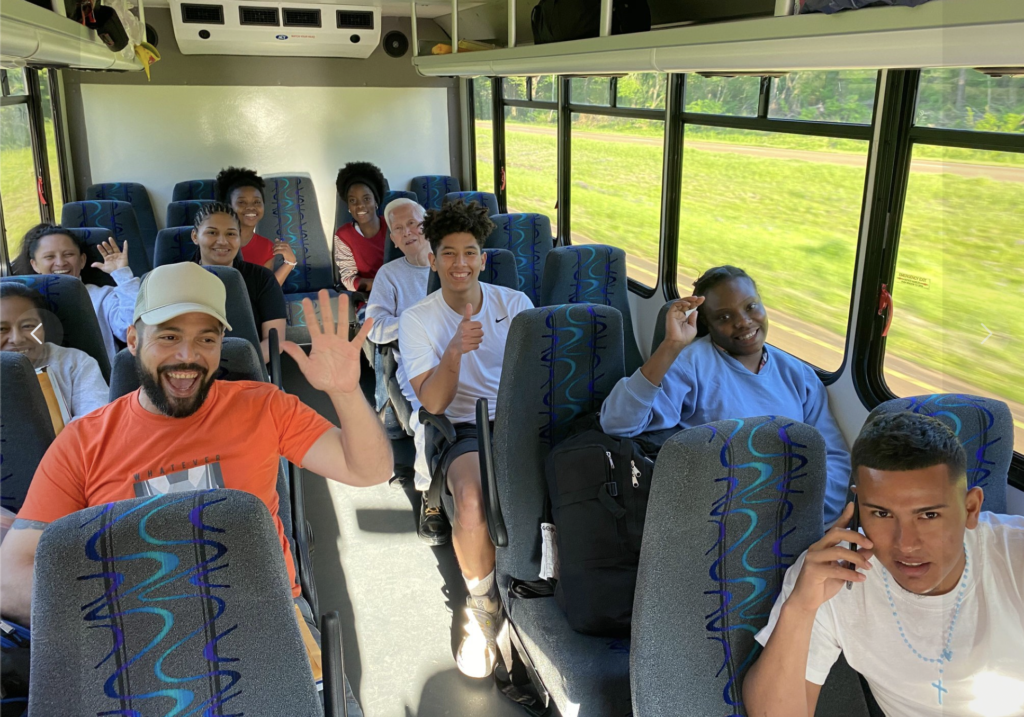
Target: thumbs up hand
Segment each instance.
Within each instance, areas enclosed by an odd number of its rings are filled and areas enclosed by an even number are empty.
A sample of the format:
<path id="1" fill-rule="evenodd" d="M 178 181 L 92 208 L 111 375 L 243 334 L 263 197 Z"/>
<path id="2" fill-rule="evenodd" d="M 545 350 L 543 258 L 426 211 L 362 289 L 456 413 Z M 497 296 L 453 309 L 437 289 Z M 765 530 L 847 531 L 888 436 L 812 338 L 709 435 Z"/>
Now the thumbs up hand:
<path id="1" fill-rule="evenodd" d="M 472 320 L 473 304 L 467 304 L 464 311 L 463 317 L 456 330 L 449 345 L 449 349 L 461 355 L 474 351 L 480 347 L 484 334 L 481 322 Z"/>

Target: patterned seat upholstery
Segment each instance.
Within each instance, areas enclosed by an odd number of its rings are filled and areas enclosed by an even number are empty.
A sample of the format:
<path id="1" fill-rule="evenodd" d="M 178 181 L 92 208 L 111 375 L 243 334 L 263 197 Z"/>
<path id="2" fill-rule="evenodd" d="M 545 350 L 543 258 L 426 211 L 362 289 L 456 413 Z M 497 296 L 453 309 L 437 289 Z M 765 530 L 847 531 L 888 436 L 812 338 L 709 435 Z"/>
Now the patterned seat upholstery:
<path id="1" fill-rule="evenodd" d="M 707 715 L 745 715 L 741 692 L 742 679 L 761 651 L 753 637 L 766 623 L 787 569 L 806 548 L 821 537 L 826 463 L 824 441 L 814 428 L 795 421 L 771 416 L 719 421 L 683 431 L 667 441 L 657 459 L 648 507 L 635 598 L 632 631 L 631 675 L 634 715 L 641 717 L 682 714 Z M 834 666 L 819 698 L 818 715 L 867 716 L 866 701 L 856 674 L 842 661 Z"/>
<path id="2" fill-rule="evenodd" d="M 443 204 L 461 200 L 467 204 L 474 202 L 481 204 L 487 209 L 488 216 L 492 216 L 499 213 L 499 206 L 495 194 L 487 192 L 468 191 L 462 192 L 457 191 L 455 192 L 450 192 L 444 196 Z"/>
<path id="3" fill-rule="evenodd" d="M 172 201 L 167 207 L 165 227 L 180 227 L 184 226 L 193 227 L 195 215 L 199 212 L 203 205 L 213 203 L 212 199 L 210 200 L 186 200 Z"/>
<path id="4" fill-rule="evenodd" d="M 410 183 L 410 188 L 416 195 L 417 201 L 426 209 L 440 209 L 447 194 L 461 190 L 460 183 L 456 178 L 445 175 L 426 175 L 414 177 Z"/>
<path id="5" fill-rule="evenodd" d="M 102 286 L 114 286 L 115 282 L 110 276 L 102 271 L 91 266 L 95 262 L 102 262 L 102 257 L 99 251 L 98 246 L 113 237 L 112 233 L 107 228 L 72 228 L 67 230 L 86 244 L 87 248 L 87 259 L 86 264 L 81 273 L 81 277 L 84 283 Z M 151 269 L 149 257 L 144 246 L 129 246 L 129 266 L 134 276 L 141 277 Z M 124 240 L 115 240 L 118 246 L 123 249 Z"/>
<path id="6" fill-rule="evenodd" d="M 36 551 L 29 712 L 35 715 L 103 714 L 244 714 L 248 717 L 319 717 L 323 712 L 297 622 L 278 536 L 268 508 L 257 497 L 241 491 L 213 490 L 146 497 L 91 507 L 53 522 L 44 531 Z"/>
<path id="7" fill-rule="evenodd" d="M 110 381 L 110 362 L 104 345 L 100 327 L 87 290 L 81 280 L 70 276 L 52 275 L 20 275 L 0 278 L 1 282 L 20 282 L 33 288 L 45 297 L 60 326 L 57 330 L 47 326 L 47 340 L 56 344 L 81 350 L 93 357 L 99 365 L 104 380 Z"/>
<path id="8" fill-rule="evenodd" d="M 559 442 L 574 419 L 596 411 L 623 374 L 622 317 L 615 308 L 591 303 L 535 308 L 517 315 L 510 328 L 503 363 L 492 442 L 496 483 L 508 536 L 508 547 L 496 548 L 496 575 L 504 604 L 517 639 L 560 713 L 594 717 L 621 717 L 630 713 L 629 640 L 595 637 L 573 632 L 553 597 L 522 599 L 508 592 L 512 580 L 536 581 L 540 567 L 540 530 L 547 492 L 543 463 L 552 446 Z"/>
<path id="9" fill-rule="evenodd" d="M 879 405 L 871 412 L 870 417 L 883 413 L 908 411 L 932 416 L 942 421 L 957 435 L 967 454 L 967 476 L 971 487 L 980 486 L 984 492 L 983 510 L 999 513 L 1007 513 L 1007 485 L 1009 469 L 1013 456 L 1014 427 L 1012 414 L 1006 404 L 998 400 L 963 394 L 933 394 L 889 400 Z"/>
<path id="10" fill-rule="evenodd" d="M 133 207 L 140 230 L 142 239 L 146 246 L 151 246 L 155 240 L 157 229 L 157 222 L 151 201 L 146 189 L 142 184 L 127 182 L 115 182 L 91 185 L 87 190 L 86 198 L 92 200 L 112 200 L 128 202 Z"/>
<path id="11" fill-rule="evenodd" d="M 540 295 L 544 269 L 548 254 L 553 247 L 553 240 L 550 219 L 543 214 L 521 213 L 519 214 L 498 214 L 490 217 L 495 224 L 495 229 L 485 243 L 485 247 L 508 249 L 515 256 L 519 278 L 519 289 L 528 295 L 535 306 L 540 305 Z"/>
<path id="12" fill-rule="evenodd" d="M 328 288 L 332 296 L 338 295 L 334 290 L 333 263 L 328 243 L 324 234 L 314 186 L 307 176 L 279 176 L 265 179 L 265 214 L 257 228 L 258 233 L 273 240 L 281 240 L 289 243 L 295 254 L 298 264 L 283 285 L 288 312 L 286 338 L 297 343 L 308 343 L 310 339 L 301 300 L 307 297 L 311 299 L 319 316 L 317 291 Z"/>
<path id="13" fill-rule="evenodd" d="M 197 247 L 192 238 L 193 225 L 164 228 L 158 232 L 154 252 L 154 263 L 155 267 L 192 260 Z"/>
<path id="14" fill-rule="evenodd" d="M 172 201 L 197 200 L 215 200 L 215 187 L 216 183 L 215 179 L 196 179 L 179 182 L 174 185 L 172 193 Z"/>
<path id="15" fill-rule="evenodd" d="M 519 277 L 516 270 L 517 268 L 516 259 L 511 252 L 505 249 L 483 249 L 487 257 L 485 266 L 478 277 L 480 282 L 519 290 Z M 431 269 L 428 279 L 427 294 L 432 293 L 440 288 L 440 281 L 436 272 Z"/>
<path id="16" fill-rule="evenodd" d="M 541 304 L 546 306 L 568 303 L 594 303 L 613 306 L 619 310 L 623 317 L 626 374 L 631 374 L 642 365 L 643 361 L 635 339 L 629 304 L 625 252 L 620 248 L 596 244 L 556 247 L 549 252 L 545 267 L 541 290 Z"/>
<path id="17" fill-rule="evenodd" d="M 34 473 L 45 452 L 55 437 L 49 411 L 30 361 L 24 356 L 16 352 L 2 351 L 0 355 L 0 506 L 16 513 L 21 508 Z"/>
<path id="18" fill-rule="evenodd" d="M 143 247 L 149 263 L 152 264 L 153 254 L 153 241 L 145 238 L 139 225 L 133 206 L 128 202 L 112 200 L 88 200 L 63 204 L 61 216 L 62 226 L 69 228 L 106 228 L 118 242 L 128 241 L 132 246 Z"/>

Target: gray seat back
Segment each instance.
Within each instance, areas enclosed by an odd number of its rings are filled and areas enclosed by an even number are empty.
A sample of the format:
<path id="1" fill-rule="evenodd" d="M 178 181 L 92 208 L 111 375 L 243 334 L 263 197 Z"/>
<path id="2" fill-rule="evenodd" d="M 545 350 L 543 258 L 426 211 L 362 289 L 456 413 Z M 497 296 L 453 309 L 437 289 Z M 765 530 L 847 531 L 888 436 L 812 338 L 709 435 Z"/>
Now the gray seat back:
<path id="1" fill-rule="evenodd" d="M 970 487 L 979 486 L 984 490 L 983 510 L 999 513 L 1007 513 L 1007 485 L 1009 469 L 1013 456 L 1014 428 L 1012 415 L 1008 406 L 999 400 L 964 394 L 932 394 L 890 400 L 882 403 L 872 411 L 869 418 L 880 414 L 906 411 L 935 417 L 952 429 L 962 444 L 967 455 L 967 474 Z"/>
<path id="2" fill-rule="evenodd" d="M 541 305 L 553 305 L 567 303 L 596 303 L 615 307 L 622 315 L 623 319 L 626 373 L 631 374 L 642 365 L 643 360 L 636 343 L 629 305 L 625 252 L 621 248 L 595 244 L 557 247 L 550 251 L 545 267 L 541 292 Z"/>
<path id="3" fill-rule="evenodd" d="M 148 260 L 152 265 L 153 253 L 153 240 L 147 241 L 141 229 L 133 207 L 129 202 L 113 200 L 88 200 L 86 201 L 68 202 L 63 205 L 61 216 L 62 225 L 68 228 L 106 228 L 119 242 L 128 241 L 134 246 L 144 247 Z"/>
<path id="4" fill-rule="evenodd" d="M 272 240 L 286 241 L 295 253 L 297 264 L 282 287 L 285 294 L 314 292 L 333 286 L 333 264 L 330 251 L 324 233 L 315 190 L 311 178 L 298 176 L 265 177 L 265 213 L 257 228 L 258 233 Z"/>
<path id="5" fill-rule="evenodd" d="M 133 207 L 144 244 L 138 248 L 142 249 L 145 246 L 151 246 L 155 240 L 157 229 L 156 218 L 150 198 L 144 185 L 130 182 L 114 182 L 91 185 L 86 192 L 86 198 L 92 200 L 112 200 L 128 202 Z"/>
<path id="6" fill-rule="evenodd" d="M 168 227 L 160 230 L 157 235 L 154 251 L 154 267 L 191 260 L 195 253 L 197 246 L 192 240 L 191 236 L 194 229 L 190 223 L 188 226 Z"/>
<path id="7" fill-rule="evenodd" d="M 197 200 L 215 200 L 216 179 L 197 179 L 179 182 L 174 185 L 172 193 L 172 201 Z"/>
<path id="8" fill-rule="evenodd" d="M 201 210 L 204 205 L 214 203 L 213 199 L 205 200 L 196 199 L 192 200 L 183 200 L 173 201 L 168 204 L 166 214 L 165 227 L 194 226 L 195 215 Z"/>
<path id="9" fill-rule="evenodd" d="M 41 389 L 30 361 L 23 355 L 3 350 L 0 354 L 0 506 L 16 513 L 20 510 L 35 471 L 45 452 L 55 437 L 52 421 Z"/>
<path id="10" fill-rule="evenodd" d="M 410 183 L 410 188 L 416 195 L 418 203 L 426 209 L 440 209 L 447 194 L 460 191 L 461 187 L 458 179 L 445 175 L 425 175 L 414 177 Z"/>
<path id="11" fill-rule="evenodd" d="M 110 378 L 110 363 L 103 340 L 98 321 L 88 292 L 81 280 L 70 276 L 37 274 L 2 277 L 1 282 L 19 282 L 33 288 L 45 297 L 53 314 L 60 323 L 63 334 L 62 340 L 58 342 L 52 334 L 47 336 L 48 341 L 84 351 L 97 361 L 104 379 L 109 382 Z"/>
<path id="12" fill-rule="evenodd" d="M 485 243 L 485 247 L 506 249 L 512 252 L 516 260 L 519 279 L 519 289 L 528 295 L 535 306 L 540 305 L 540 296 L 544 270 L 548 254 L 554 246 L 550 220 L 546 215 L 531 213 L 498 214 L 491 217 L 496 227 Z"/>
<path id="13" fill-rule="evenodd" d="M 512 253 L 504 249 L 483 249 L 487 257 L 486 264 L 479 276 L 480 282 L 519 290 L 519 280 L 516 268 L 516 261 Z M 440 281 L 436 272 L 431 270 L 429 274 L 427 290 L 428 295 L 440 288 Z"/>
<path id="14" fill-rule="evenodd" d="M 232 327 L 231 331 L 226 332 L 225 336 L 243 338 L 251 342 L 256 350 L 257 356 L 261 356 L 261 345 L 259 329 L 256 325 L 246 285 L 239 271 L 233 267 L 213 266 L 203 266 L 209 271 L 217 275 L 225 285 L 226 293 L 226 318 Z M 268 378 L 264 367 L 264 381 Z"/>
<path id="15" fill-rule="evenodd" d="M 444 196 L 443 204 L 447 204 L 455 201 L 462 201 L 467 204 L 475 202 L 484 206 L 487 210 L 488 217 L 499 213 L 499 207 L 495 194 L 489 192 L 469 191 L 457 191 L 455 192 L 450 192 Z"/>
<path id="16" fill-rule="evenodd" d="M 657 320 L 655 324 L 651 347 L 651 353 L 653 354 L 664 340 L 666 332 L 665 327 L 665 323 L 668 312 L 674 301 L 669 301 L 664 304 L 659 311 Z"/>
<path id="17" fill-rule="evenodd" d="M 814 428 L 788 419 L 769 416 L 719 421 L 683 431 L 666 442 L 657 459 L 648 507 L 635 596 L 632 630 L 631 674 L 634 714 L 641 717 L 686 713 L 704 715 L 745 715 L 740 687 L 745 673 L 761 652 L 753 636 L 765 625 L 787 569 L 806 548 L 821 537 L 826 466 L 825 442 Z M 866 704 L 855 672 L 835 666 L 828 682 L 838 681 L 845 690 L 829 686 L 829 699 L 847 699 L 841 710 L 822 714 L 866 715 Z"/>
<path id="18" fill-rule="evenodd" d="M 30 715 L 102 714 L 227 713 L 259 717 L 277 717 L 284 712 L 301 717 L 320 717 L 322 709 L 298 626 L 278 536 L 267 507 L 255 496 L 241 491 L 217 490 L 139 498 L 92 507 L 52 522 L 44 531 L 36 553 L 32 619 Z"/>

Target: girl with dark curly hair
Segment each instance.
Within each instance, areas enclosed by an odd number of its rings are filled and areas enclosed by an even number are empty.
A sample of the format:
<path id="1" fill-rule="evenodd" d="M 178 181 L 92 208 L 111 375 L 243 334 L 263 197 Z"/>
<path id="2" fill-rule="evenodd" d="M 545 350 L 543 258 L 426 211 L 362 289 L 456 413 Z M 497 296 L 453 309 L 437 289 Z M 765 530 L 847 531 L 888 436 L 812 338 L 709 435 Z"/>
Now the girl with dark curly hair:
<path id="1" fill-rule="evenodd" d="M 334 260 L 338 267 L 341 282 L 348 290 L 370 292 L 376 274 L 383 262 L 386 227 L 378 215 L 378 208 L 385 192 L 385 179 L 380 169 L 369 162 L 349 162 L 339 172 L 336 183 L 339 196 L 346 200 L 353 222 L 341 226 L 335 235 L 334 250 Z"/>

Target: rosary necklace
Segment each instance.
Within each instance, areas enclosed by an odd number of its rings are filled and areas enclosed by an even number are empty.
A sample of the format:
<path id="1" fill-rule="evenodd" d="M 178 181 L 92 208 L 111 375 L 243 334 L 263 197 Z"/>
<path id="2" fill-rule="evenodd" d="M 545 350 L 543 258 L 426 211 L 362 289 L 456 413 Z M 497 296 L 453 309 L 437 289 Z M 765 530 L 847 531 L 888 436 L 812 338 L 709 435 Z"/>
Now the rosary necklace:
<path id="1" fill-rule="evenodd" d="M 938 681 L 930 684 L 937 689 L 938 704 L 942 706 L 942 695 L 949 691 L 943 686 L 944 666 L 952 660 L 953 656 L 950 646 L 967 584 L 969 569 L 969 557 L 965 543 L 964 547 L 965 557 L 965 564 L 959 590 L 946 634 L 944 645 L 938 658 L 927 657 L 916 649 L 910 642 L 901 623 L 888 580 L 889 575 L 886 569 L 882 566 L 882 577 L 887 597 L 901 637 L 907 648 L 917 657 L 927 663 L 938 665 Z"/>

